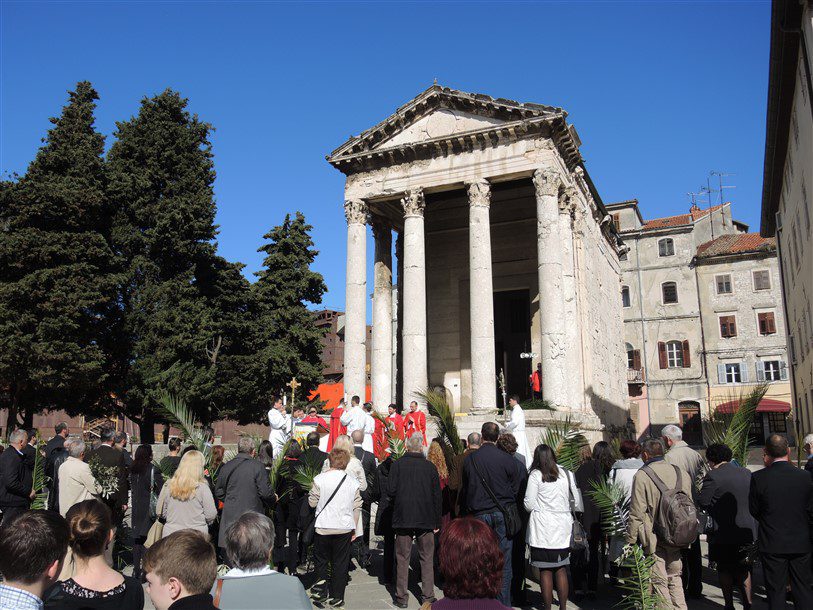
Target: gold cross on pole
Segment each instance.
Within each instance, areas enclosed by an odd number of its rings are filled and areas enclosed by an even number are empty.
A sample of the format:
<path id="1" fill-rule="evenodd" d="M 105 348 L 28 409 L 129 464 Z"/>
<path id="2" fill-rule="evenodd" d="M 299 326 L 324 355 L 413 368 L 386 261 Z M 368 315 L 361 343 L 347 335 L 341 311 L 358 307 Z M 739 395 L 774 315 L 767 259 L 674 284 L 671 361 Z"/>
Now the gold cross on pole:
<path id="1" fill-rule="evenodd" d="M 290 382 L 285 385 L 291 388 L 291 407 L 293 410 L 294 401 L 294 397 L 296 389 L 302 385 L 298 382 L 295 375 Z"/>

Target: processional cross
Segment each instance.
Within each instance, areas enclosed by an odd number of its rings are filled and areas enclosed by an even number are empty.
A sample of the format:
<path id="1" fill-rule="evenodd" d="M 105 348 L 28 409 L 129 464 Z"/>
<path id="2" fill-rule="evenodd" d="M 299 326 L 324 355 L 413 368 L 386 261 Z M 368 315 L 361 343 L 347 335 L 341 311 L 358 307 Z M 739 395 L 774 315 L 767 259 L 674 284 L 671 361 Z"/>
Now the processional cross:
<path id="1" fill-rule="evenodd" d="M 295 375 L 290 382 L 285 385 L 291 388 L 291 406 L 293 410 L 294 402 L 295 392 L 297 388 L 301 386 L 302 384 L 298 382 Z"/>

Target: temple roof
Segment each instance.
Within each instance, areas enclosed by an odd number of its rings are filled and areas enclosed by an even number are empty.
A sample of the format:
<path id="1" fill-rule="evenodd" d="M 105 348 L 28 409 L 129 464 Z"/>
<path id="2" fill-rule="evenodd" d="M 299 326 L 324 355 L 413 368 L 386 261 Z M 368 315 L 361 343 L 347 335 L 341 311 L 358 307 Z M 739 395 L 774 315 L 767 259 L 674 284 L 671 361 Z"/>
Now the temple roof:
<path id="1" fill-rule="evenodd" d="M 487 95 L 460 91 L 434 84 L 398 109 L 384 120 L 357 136 L 353 136 L 325 158 L 345 175 L 442 154 L 455 153 L 498 143 L 507 140 L 516 140 L 541 134 L 552 138 L 564 160 L 571 169 L 584 164 L 578 149 L 581 143 L 574 127 L 566 122 L 567 113 L 561 108 L 492 97 Z M 412 128 L 413 134 L 404 133 Z"/>

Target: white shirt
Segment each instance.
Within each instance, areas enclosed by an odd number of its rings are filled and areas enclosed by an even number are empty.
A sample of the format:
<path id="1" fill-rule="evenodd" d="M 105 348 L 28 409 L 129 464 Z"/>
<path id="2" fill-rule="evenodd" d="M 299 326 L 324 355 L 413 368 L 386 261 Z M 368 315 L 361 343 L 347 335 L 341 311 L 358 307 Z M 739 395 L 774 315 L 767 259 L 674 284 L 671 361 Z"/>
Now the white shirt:
<path id="1" fill-rule="evenodd" d="M 289 438 L 291 429 L 290 416 L 274 408 L 268 411 L 269 422 L 271 429 L 269 436 L 269 441 L 271 442 L 275 458 Z"/>
<path id="2" fill-rule="evenodd" d="M 512 407 L 510 422 L 505 426 L 514 436 L 518 444 L 517 452 L 525 457 L 526 468 L 529 468 L 533 457 L 530 453 L 525 432 L 526 428 L 524 410 L 517 404 Z"/>
<path id="3" fill-rule="evenodd" d="M 277 572 L 266 565 L 255 570 L 243 570 L 236 567 L 229 570 L 222 578 L 238 578 L 258 576 L 269 575 L 277 573 Z"/>
<path id="4" fill-rule="evenodd" d="M 342 425 L 346 426 L 348 436 L 352 435 L 352 432 L 356 430 L 365 430 L 365 426 L 367 414 L 360 405 L 356 405 L 351 408 L 343 412 L 340 418 L 340 421 Z"/>

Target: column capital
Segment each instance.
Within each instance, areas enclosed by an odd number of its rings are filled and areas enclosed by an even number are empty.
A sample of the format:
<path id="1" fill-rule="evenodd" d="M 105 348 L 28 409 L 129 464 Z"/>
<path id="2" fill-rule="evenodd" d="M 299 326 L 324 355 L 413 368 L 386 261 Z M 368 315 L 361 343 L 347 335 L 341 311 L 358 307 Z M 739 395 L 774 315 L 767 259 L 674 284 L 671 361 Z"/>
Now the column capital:
<path id="1" fill-rule="evenodd" d="M 469 203 L 470 207 L 483 207 L 487 208 L 490 206 L 491 196 L 490 183 L 484 178 L 473 182 L 467 183 L 467 188 Z"/>
<path id="2" fill-rule="evenodd" d="M 410 189 L 405 192 L 405 196 L 400 200 L 403 208 L 405 217 L 423 217 L 425 205 L 425 201 L 423 189 L 419 187 L 418 188 Z"/>
<path id="3" fill-rule="evenodd" d="M 532 178 L 536 192 L 536 197 L 539 198 L 543 196 L 556 196 L 562 181 L 561 175 L 559 171 L 553 168 L 540 168 L 534 171 Z"/>
<path id="4" fill-rule="evenodd" d="M 561 213 L 572 214 L 577 206 L 577 190 L 573 187 L 568 187 L 561 191 L 558 201 L 559 205 L 559 209 Z"/>
<path id="5" fill-rule="evenodd" d="M 346 200 L 344 204 L 344 208 L 347 224 L 367 224 L 369 217 L 369 210 L 365 201 L 358 199 L 354 200 Z"/>

